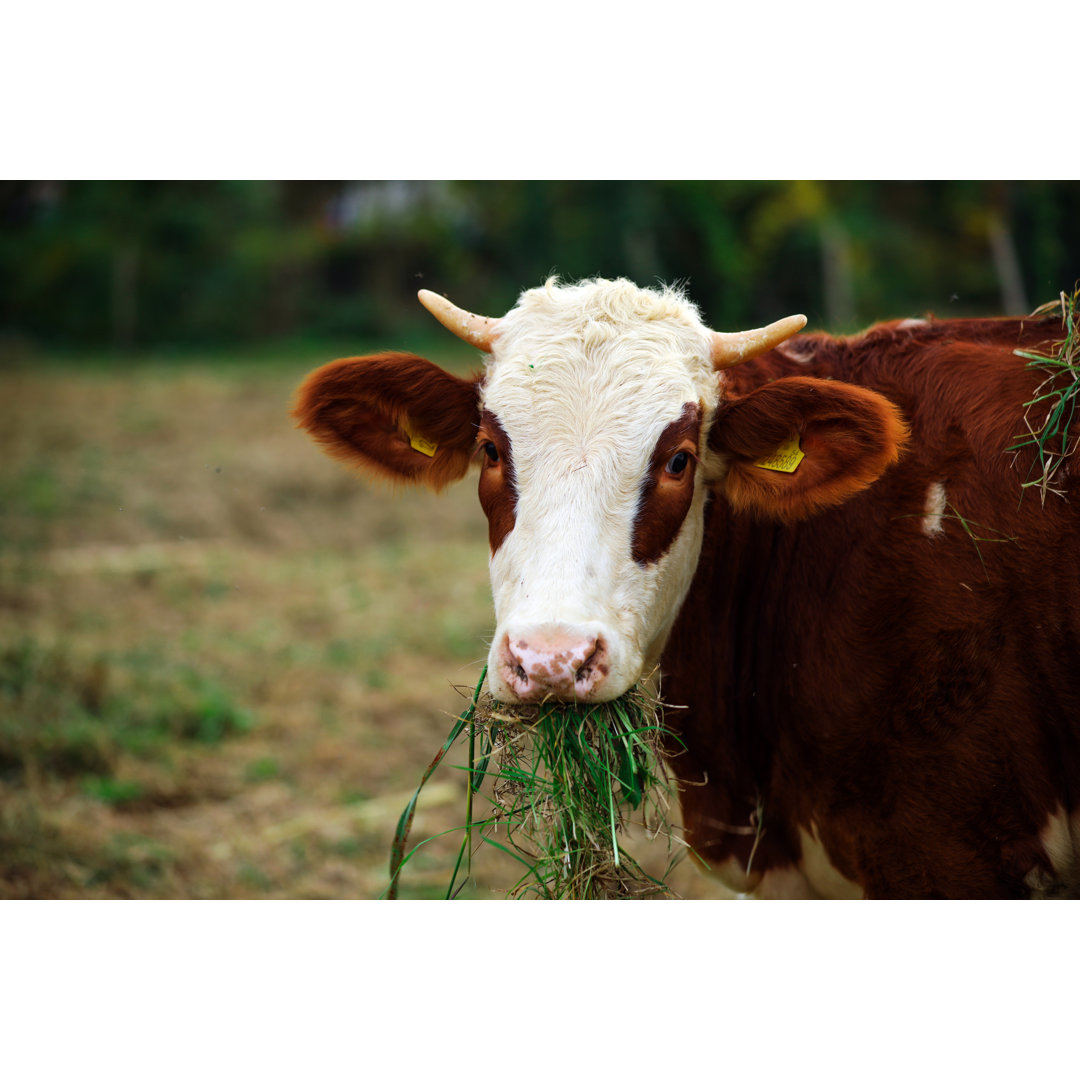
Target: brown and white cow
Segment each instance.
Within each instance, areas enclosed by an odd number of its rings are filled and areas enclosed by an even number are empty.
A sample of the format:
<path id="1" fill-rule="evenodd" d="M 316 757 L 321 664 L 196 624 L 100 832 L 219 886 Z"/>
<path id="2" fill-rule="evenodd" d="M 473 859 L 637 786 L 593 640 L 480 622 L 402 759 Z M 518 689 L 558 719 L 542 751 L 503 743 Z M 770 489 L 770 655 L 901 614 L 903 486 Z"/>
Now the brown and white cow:
<path id="1" fill-rule="evenodd" d="M 689 844 L 731 889 L 767 897 L 1027 897 L 1080 895 L 1080 501 L 1069 497 L 1021 495 L 1033 455 L 1011 451 L 1040 378 L 1014 350 L 1048 347 L 1060 330 L 1057 318 L 893 322 L 852 338 L 800 335 L 801 315 L 746 334 L 715 334 L 681 293 L 601 280 L 530 290 L 498 321 L 472 315 L 427 292 L 420 298 L 449 329 L 487 354 L 482 374 L 463 380 L 416 356 L 392 353 L 334 362 L 311 374 L 299 391 L 296 419 L 332 455 L 381 475 L 441 488 L 479 463 L 479 499 L 488 519 L 496 629 L 489 657 L 489 686 L 500 700 L 611 699 L 660 667 L 666 714 L 686 750 L 674 757 Z"/>

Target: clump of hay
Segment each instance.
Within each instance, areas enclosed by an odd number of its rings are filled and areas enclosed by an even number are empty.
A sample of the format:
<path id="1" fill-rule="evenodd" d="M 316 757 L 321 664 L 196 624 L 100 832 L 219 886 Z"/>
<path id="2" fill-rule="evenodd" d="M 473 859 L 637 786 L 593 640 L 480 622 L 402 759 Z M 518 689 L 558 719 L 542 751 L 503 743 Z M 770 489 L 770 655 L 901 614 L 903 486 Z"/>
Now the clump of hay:
<path id="1" fill-rule="evenodd" d="M 469 745 L 467 803 L 462 845 L 446 894 L 453 898 L 467 879 L 470 856 L 481 845 L 493 846 L 521 864 L 522 876 L 509 891 L 511 897 L 533 896 L 545 899 L 621 899 L 674 896 L 664 880 L 683 852 L 666 822 L 674 787 L 665 766 L 664 742 L 670 735 L 663 725 L 660 703 L 639 686 L 614 701 L 591 705 L 550 702 L 538 705 L 502 706 L 483 690 L 483 675 L 468 708 L 456 722 L 400 820 L 390 863 L 391 885 L 386 895 L 394 899 L 400 871 L 417 848 L 404 852 L 419 792 L 458 738 L 467 734 Z M 662 878 L 650 876 L 620 843 L 631 818 L 640 820 L 653 838 L 662 834 L 668 841 L 669 865 Z M 478 817 L 475 810 L 479 795 L 490 803 L 490 811 Z"/>
<path id="2" fill-rule="evenodd" d="M 1028 366 L 1047 373 L 1033 400 L 1025 404 L 1024 422 L 1028 432 L 1008 449 L 1015 452 L 1025 448 L 1034 448 L 1035 458 L 1029 478 L 1022 488 L 1038 488 L 1043 505 L 1048 493 L 1064 495 L 1064 491 L 1051 486 L 1059 469 L 1080 445 L 1080 434 L 1073 425 L 1080 402 L 1080 326 L 1077 321 L 1080 304 L 1080 288 L 1075 288 L 1071 296 L 1062 291 L 1058 299 L 1038 308 L 1032 315 L 1045 315 L 1061 307 L 1064 339 L 1054 342 L 1051 354 L 1015 349 L 1016 355 L 1028 360 Z"/>

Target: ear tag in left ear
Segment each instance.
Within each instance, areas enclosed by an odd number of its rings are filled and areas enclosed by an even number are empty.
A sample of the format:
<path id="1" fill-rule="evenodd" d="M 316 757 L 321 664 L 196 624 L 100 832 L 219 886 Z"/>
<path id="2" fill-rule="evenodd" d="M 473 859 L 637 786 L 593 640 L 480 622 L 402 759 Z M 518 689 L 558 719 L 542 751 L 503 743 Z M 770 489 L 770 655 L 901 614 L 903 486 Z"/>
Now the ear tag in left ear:
<path id="1" fill-rule="evenodd" d="M 429 457 L 433 457 L 437 449 L 437 443 L 431 441 L 421 436 L 414 434 L 407 426 L 403 425 L 405 434 L 409 439 L 411 447 L 415 450 Z"/>
<path id="2" fill-rule="evenodd" d="M 794 473 L 805 456 L 800 447 L 798 437 L 794 436 L 783 443 L 771 454 L 755 462 L 755 467 L 781 472 Z"/>

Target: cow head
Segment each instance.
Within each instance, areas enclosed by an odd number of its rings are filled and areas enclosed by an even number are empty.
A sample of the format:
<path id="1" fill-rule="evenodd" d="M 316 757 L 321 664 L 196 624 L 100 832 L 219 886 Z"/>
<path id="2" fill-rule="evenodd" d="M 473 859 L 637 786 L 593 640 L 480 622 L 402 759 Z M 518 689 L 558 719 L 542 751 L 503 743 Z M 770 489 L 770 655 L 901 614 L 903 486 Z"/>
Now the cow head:
<path id="1" fill-rule="evenodd" d="M 488 679 L 494 697 L 504 701 L 611 700 L 654 669 L 694 574 L 702 540 L 705 501 L 710 490 L 743 511 L 792 521 L 838 502 L 872 482 L 898 454 L 903 424 L 887 400 L 855 386 L 807 378 L 780 379 L 739 397 L 725 392 L 724 369 L 772 347 L 806 324 L 801 315 L 743 334 L 716 334 L 701 323 L 696 308 L 675 290 L 640 290 L 629 282 L 596 280 L 562 288 L 553 281 L 522 294 L 516 307 L 498 321 L 472 315 L 427 292 L 420 298 L 448 329 L 488 354 L 482 375 L 461 380 L 419 357 L 395 353 L 336 361 L 312 373 L 300 389 L 295 417 L 330 454 L 384 476 L 441 488 L 479 463 L 479 500 L 489 522 L 490 568 L 497 625 L 489 656 Z M 805 455 L 793 473 L 764 469 L 756 464 L 794 437 Z"/>

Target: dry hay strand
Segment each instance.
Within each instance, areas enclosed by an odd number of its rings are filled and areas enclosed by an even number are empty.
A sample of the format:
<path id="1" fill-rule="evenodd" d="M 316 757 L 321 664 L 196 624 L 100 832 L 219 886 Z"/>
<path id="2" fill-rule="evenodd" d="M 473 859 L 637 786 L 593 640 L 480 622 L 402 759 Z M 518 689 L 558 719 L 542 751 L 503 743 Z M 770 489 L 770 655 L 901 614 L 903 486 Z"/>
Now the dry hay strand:
<path id="1" fill-rule="evenodd" d="M 1032 317 L 1047 315 L 1060 308 L 1064 338 L 1052 343 L 1051 352 L 1045 353 L 1016 349 L 1014 354 L 1028 360 L 1028 366 L 1046 374 L 1032 401 L 1025 403 L 1023 419 L 1027 432 L 1008 448 L 1011 453 L 1032 447 L 1036 456 L 1023 489 L 1037 488 L 1043 505 L 1048 493 L 1065 496 L 1064 489 L 1051 486 L 1059 470 L 1080 445 L 1080 436 L 1073 424 L 1080 401 L 1080 327 L 1077 316 L 1080 305 L 1080 286 L 1075 286 L 1072 295 L 1061 292 L 1058 299 L 1036 309 Z"/>
<path id="2" fill-rule="evenodd" d="M 484 692 L 482 676 L 468 709 L 459 717 L 401 817 L 391 857 L 388 898 L 396 898 L 400 872 L 420 845 L 404 852 L 418 794 L 459 736 L 467 735 L 469 744 L 468 781 L 462 844 L 445 896 L 457 896 L 469 878 L 472 855 L 481 845 L 493 847 L 519 863 L 523 874 L 507 892 L 511 898 L 572 899 L 676 898 L 665 881 L 686 850 L 667 820 L 675 788 L 665 761 L 672 734 L 664 727 L 660 702 L 642 684 L 613 701 L 596 704 L 548 702 L 537 705 L 503 705 Z M 650 875 L 626 849 L 623 842 L 630 821 L 642 823 L 651 842 L 661 836 L 667 844 L 668 864 L 661 878 Z M 481 796 L 490 803 L 490 811 L 478 817 L 476 806 Z"/>

